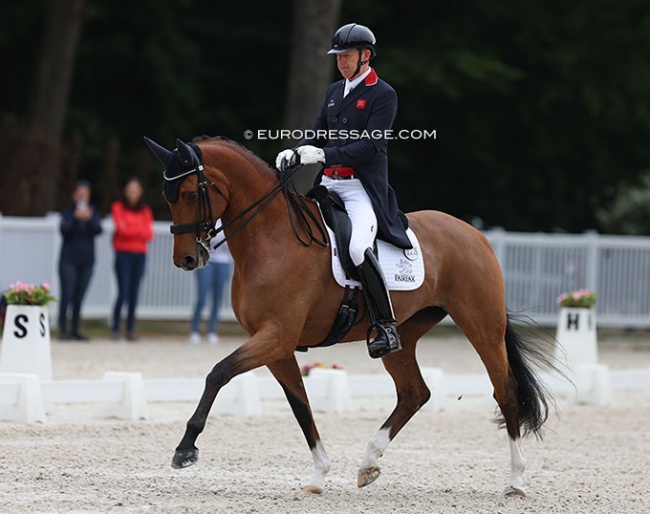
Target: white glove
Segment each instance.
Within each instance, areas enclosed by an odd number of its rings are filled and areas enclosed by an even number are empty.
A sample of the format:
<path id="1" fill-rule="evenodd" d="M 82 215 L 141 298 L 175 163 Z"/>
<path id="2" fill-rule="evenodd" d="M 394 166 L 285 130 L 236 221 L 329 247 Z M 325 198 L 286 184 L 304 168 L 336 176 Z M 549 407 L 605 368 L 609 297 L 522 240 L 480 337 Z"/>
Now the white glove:
<path id="1" fill-rule="evenodd" d="M 308 145 L 297 148 L 296 152 L 300 157 L 300 161 L 302 164 L 306 164 L 325 163 L 325 155 L 323 149 L 314 146 Z"/>
<path id="2" fill-rule="evenodd" d="M 275 163 L 278 170 L 283 171 L 295 164 L 296 158 L 296 152 L 291 149 L 285 149 L 277 155 Z"/>

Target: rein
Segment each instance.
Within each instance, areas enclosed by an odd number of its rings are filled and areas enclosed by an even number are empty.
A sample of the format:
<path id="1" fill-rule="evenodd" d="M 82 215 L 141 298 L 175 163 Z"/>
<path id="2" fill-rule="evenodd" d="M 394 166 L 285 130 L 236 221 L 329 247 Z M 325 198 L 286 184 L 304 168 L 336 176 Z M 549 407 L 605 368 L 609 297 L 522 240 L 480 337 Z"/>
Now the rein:
<path id="1" fill-rule="evenodd" d="M 211 240 L 227 228 L 239 222 L 232 232 L 212 247 L 213 250 L 224 244 L 251 221 L 282 192 L 287 203 L 288 212 L 293 232 L 299 242 L 305 246 L 310 246 L 312 242 L 324 247 L 328 246 L 324 229 L 320 221 L 309 209 L 305 202 L 304 198 L 297 194 L 291 180 L 293 176 L 303 165 L 296 164 L 284 173 L 277 172 L 279 182 L 269 190 L 260 198 L 228 222 L 216 228 L 210 200 L 209 191 L 209 185 L 228 203 L 227 197 L 220 188 L 205 175 L 203 164 L 198 164 L 196 167 L 170 179 L 163 171 L 163 178 L 169 182 L 196 173 L 198 178 L 199 212 L 199 221 L 195 223 L 175 224 L 170 225 L 170 232 L 175 235 L 185 233 L 196 232 L 196 242 L 209 252 Z M 320 239 L 315 236 L 309 220 L 316 224 L 320 233 Z M 299 232 L 299 225 L 307 235 L 307 240 L 303 239 Z M 202 232 L 206 232 L 206 238 L 201 237 Z"/>

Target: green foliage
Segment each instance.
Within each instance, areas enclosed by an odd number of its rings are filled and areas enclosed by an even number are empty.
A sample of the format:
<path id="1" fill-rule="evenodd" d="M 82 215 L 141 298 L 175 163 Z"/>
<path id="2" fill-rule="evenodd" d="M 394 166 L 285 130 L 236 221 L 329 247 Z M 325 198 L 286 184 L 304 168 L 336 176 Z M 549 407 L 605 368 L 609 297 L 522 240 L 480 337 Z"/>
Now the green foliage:
<path id="1" fill-rule="evenodd" d="M 39 285 L 29 285 L 19 281 L 10 286 L 9 290 L 4 293 L 8 305 L 24 305 L 43 306 L 49 303 L 57 299 L 50 294 L 51 286 L 46 283 Z"/>
<path id="2" fill-rule="evenodd" d="M 650 10 L 646 0 L 594 0 L 587 2 L 521 0 L 517 2 L 435 1 L 343 0 L 340 23 L 355 21 L 371 26 L 378 39 L 377 73 L 397 89 L 400 103 L 395 129 L 437 129 L 437 140 L 390 142 L 391 180 L 404 211 L 433 207 L 467 219 L 476 217 L 511 230 L 562 230 L 578 232 L 588 229 L 629 230 L 621 225 L 610 225 L 597 211 L 615 210 L 616 191 L 637 183 L 642 170 L 647 169 L 647 150 L 650 133 Z M 243 130 L 282 128 L 290 49 L 292 1 L 209 2 L 160 0 L 134 2 L 89 0 L 75 70 L 67 130 L 81 132 L 84 139 L 84 176 L 99 175 L 107 138 L 116 136 L 121 142 L 120 173 L 126 177 L 144 163 L 156 185 L 160 170 L 154 159 L 143 153 L 142 136 L 147 135 L 170 147 L 177 137 L 187 140 L 197 134 L 222 135 L 241 141 L 270 162 L 282 145 L 281 141 L 243 141 Z M 16 70 L 0 87 L 0 115 L 25 116 L 41 27 L 42 3 L 32 1 L 1 8 L 5 25 L 0 36 L 0 50 L 7 62 L 5 69 Z M 17 41 L 22 52 L 12 51 Z M 157 216 L 166 213 L 161 203 Z"/>
<path id="3" fill-rule="evenodd" d="M 566 292 L 558 296 L 557 302 L 560 307 L 571 308 L 592 308 L 596 303 L 597 296 L 595 292 L 585 289 Z"/>
<path id="4" fill-rule="evenodd" d="M 626 184 L 618 188 L 614 197 L 607 206 L 597 209 L 596 216 L 604 232 L 631 235 L 650 235 L 650 171 L 641 176 L 638 184 Z"/>

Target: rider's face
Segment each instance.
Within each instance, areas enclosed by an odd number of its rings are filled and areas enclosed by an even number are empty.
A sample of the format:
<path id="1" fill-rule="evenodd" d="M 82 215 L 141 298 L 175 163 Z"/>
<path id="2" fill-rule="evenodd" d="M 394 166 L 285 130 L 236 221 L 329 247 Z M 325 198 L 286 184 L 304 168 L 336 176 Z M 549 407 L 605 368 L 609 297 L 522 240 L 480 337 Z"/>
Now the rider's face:
<path id="1" fill-rule="evenodd" d="M 342 76 L 348 80 L 352 80 L 356 74 L 356 72 L 359 60 L 359 51 L 356 49 L 346 51 L 336 54 L 337 64 L 338 69 Z M 370 50 L 364 49 L 361 53 L 364 61 L 368 61 L 370 57 Z M 368 65 L 367 64 L 361 67 L 360 73 L 363 73 Z"/>

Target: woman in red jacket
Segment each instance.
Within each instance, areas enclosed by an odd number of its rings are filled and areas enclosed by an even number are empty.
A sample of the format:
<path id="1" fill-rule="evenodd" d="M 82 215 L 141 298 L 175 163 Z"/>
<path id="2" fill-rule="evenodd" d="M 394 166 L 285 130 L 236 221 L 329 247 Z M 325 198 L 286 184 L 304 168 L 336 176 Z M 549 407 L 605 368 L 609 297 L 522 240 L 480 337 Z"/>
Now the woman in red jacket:
<path id="1" fill-rule="evenodd" d="M 153 216 L 151 210 L 143 201 L 143 189 L 139 179 L 131 178 L 125 185 L 123 198 L 113 203 L 111 207 L 111 212 L 115 227 L 113 239 L 113 245 L 115 252 L 115 269 L 118 287 L 118 294 L 113 312 L 112 333 L 114 339 L 119 338 L 121 313 L 124 300 L 128 303 L 127 327 L 127 339 L 131 341 L 135 340 L 134 330 L 135 322 L 135 311 L 137 303 L 140 283 L 144 273 L 148 241 L 153 240 Z"/>

